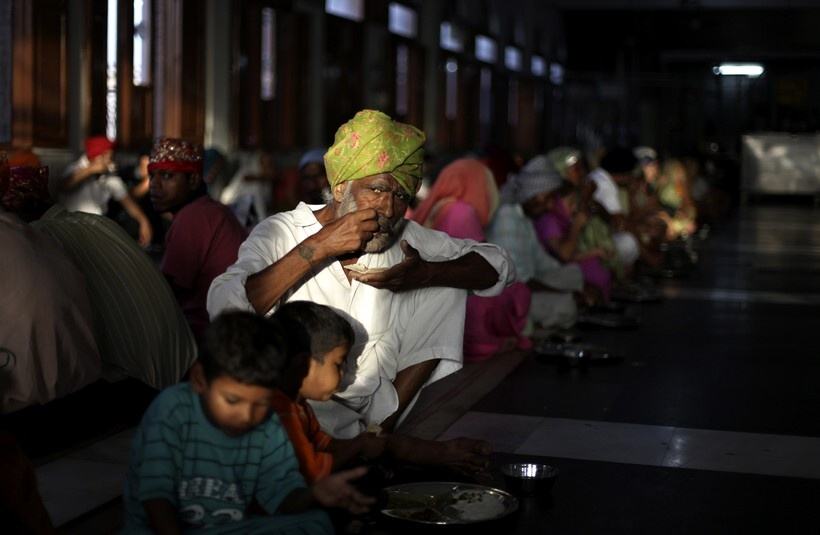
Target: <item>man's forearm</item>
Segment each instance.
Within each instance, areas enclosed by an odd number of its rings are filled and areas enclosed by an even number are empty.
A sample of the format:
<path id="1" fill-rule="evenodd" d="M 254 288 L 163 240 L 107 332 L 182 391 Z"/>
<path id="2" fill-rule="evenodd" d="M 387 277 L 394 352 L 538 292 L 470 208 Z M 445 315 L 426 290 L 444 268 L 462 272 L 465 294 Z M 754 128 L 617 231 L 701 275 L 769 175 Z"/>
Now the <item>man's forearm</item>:
<path id="1" fill-rule="evenodd" d="M 304 278 L 311 270 L 312 266 L 325 261 L 325 259 L 309 239 L 303 242 L 280 259 L 264 269 L 248 277 L 245 283 L 246 296 L 256 312 L 260 314 L 264 314 L 279 302 L 286 292 Z"/>
<path id="2" fill-rule="evenodd" d="M 436 460 L 441 458 L 442 450 L 441 444 L 435 441 L 419 439 L 419 438 L 398 434 L 392 434 L 387 438 L 386 451 L 394 458 L 398 460 L 415 464 L 425 465 L 436 464 Z"/>
<path id="3" fill-rule="evenodd" d="M 422 362 L 408 367 L 398 372 L 393 383 L 398 399 L 398 408 L 395 413 L 385 420 L 380 426 L 387 431 L 391 431 L 395 426 L 398 419 L 421 388 L 425 384 L 432 374 L 439 362 L 438 358 Z"/>
<path id="4" fill-rule="evenodd" d="M 63 192 L 70 192 L 91 177 L 95 173 L 87 168 L 83 167 L 76 170 L 64 178 L 60 184 L 60 190 Z"/>
<path id="5" fill-rule="evenodd" d="M 130 196 L 125 196 L 120 202 L 123 208 L 128 215 L 141 224 L 148 224 L 148 220 L 144 212 L 139 206 Z"/>
<path id="6" fill-rule="evenodd" d="M 330 443 L 328 449 L 333 458 L 333 470 L 335 471 L 346 466 L 359 457 L 363 457 L 370 458 L 374 457 L 373 453 L 380 452 L 384 447 L 385 438 L 371 433 L 363 433 L 351 439 L 338 439 L 334 438 Z"/>
<path id="7" fill-rule="evenodd" d="M 483 256 L 475 252 L 471 252 L 463 256 L 446 262 L 427 262 L 428 276 L 428 287 L 447 287 L 471 290 L 482 290 L 493 286 L 498 280 L 499 274 Z"/>

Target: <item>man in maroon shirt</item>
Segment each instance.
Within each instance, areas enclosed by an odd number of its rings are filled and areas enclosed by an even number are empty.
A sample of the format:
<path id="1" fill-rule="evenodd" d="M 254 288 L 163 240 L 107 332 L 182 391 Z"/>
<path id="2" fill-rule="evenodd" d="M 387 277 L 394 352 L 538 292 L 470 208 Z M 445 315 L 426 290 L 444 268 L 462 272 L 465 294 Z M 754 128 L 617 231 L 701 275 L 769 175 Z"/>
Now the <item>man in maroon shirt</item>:
<path id="1" fill-rule="evenodd" d="M 239 247 L 246 237 L 246 232 L 229 208 L 213 200 L 207 195 L 206 186 L 202 178 L 202 149 L 182 139 L 160 138 L 153 146 L 148 167 L 150 178 L 150 198 L 156 212 L 171 212 L 173 221 L 166 235 L 165 251 L 161 264 L 161 270 L 171 285 L 194 335 L 200 340 L 208 321 L 206 306 L 207 293 L 212 280 L 236 261 Z"/>

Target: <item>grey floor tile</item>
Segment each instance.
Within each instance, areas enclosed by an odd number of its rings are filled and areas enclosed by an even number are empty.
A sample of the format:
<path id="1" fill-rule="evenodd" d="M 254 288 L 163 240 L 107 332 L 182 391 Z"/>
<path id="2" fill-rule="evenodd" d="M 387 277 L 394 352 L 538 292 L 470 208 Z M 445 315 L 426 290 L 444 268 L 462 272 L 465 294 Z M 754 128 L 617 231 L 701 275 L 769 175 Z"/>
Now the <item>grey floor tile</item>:
<path id="1" fill-rule="evenodd" d="M 665 457 L 668 446 L 674 431 L 673 427 L 556 418 L 545 418 L 515 453 L 526 455 L 532 455 L 660 466 Z"/>
<path id="2" fill-rule="evenodd" d="M 680 428 L 676 430 L 663 466 L 793 477 L 820 478 L 820 438 L 783 435 L 760 434 Z"/>
<path id="3" fill-rule="evenodd" d="M 524 442 L 539 425 L 543 418 L 529 416 L 478 412 L 468 412 L 451 426 L 439 439 L 444 440 L 461 436 L 484 440 L 492 444 L 494 451 L 512 453 Z"/>
<path id="4" fill-rule="evenodd" d="M 121 495 L 127 465 L 68 458 L 64 458 L 38 467 L 36 471 L 40 493 L 54 525 L 59 526 Z"/>
<path id="5" fill-rule="evenodd" d="M 121 432 L 89 446 L 73 452 L 66 456 L 67 458 L 78 459 L 100 462 L 108 462 L 118 464 L 127 464 L 129 459 L 131 443 L 137 428 L 133 428 Z"/>

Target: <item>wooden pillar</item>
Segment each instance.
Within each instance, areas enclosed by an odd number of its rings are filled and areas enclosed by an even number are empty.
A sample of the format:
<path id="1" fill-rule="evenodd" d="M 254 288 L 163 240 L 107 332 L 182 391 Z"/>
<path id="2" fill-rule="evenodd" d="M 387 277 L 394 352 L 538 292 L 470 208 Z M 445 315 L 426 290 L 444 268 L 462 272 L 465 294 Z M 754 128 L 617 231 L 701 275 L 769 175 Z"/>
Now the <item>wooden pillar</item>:
<path id="1" fill-rule="evenodd" d="M 33 143 L 34 63 L 34 54 L 32 20 L 32 0 L 15 0 L 13 8 L 14 29 L 13 34 L 13 60 L 14 72 L 12 86 L 12 130 L 13 144 L 18 147 L 31 147 Z"/>
<path id="2" fill-rule="evenodd" d="M 11 2 L 1 2 L 0 7 L 0 146 L 11 143 L 12 135 L 11 124 L 12 110 L 12 80 L 13 76 L 12 47 L 13 10 Z"/>

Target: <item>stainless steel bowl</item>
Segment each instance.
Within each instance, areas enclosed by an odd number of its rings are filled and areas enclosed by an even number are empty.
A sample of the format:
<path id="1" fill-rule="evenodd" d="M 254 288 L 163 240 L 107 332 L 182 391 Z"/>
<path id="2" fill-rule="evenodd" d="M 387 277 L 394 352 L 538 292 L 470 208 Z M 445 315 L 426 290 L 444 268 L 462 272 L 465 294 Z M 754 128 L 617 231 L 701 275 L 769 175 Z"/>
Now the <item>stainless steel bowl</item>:
<path id="1" fill-rule="evenodd" d="M 507 483 L 508 489 L 515 494 L 546 494 L 551 490 L 558 475 L 558 469 L 550 465 L 538 463 L 510 463 L 502 466 L 501 469 Z"/>

